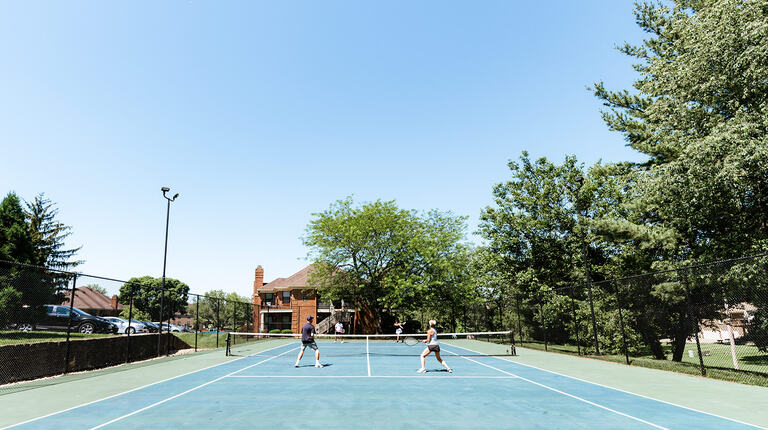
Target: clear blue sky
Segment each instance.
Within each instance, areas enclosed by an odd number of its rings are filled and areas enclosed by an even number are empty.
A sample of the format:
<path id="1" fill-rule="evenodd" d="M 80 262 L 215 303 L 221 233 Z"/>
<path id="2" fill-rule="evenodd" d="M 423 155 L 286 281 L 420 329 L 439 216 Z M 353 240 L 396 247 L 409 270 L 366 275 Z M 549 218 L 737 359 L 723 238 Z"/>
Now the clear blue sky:
<path id="1" fill-rule="evenodd" d="M 510 1 L 163 1 L 0 1 L 0 192 L 16 191 L 25 200 L 42 191 L 60 207 L 60 220 L 74 228 L 68 245 L 81 246 L 82 272 L 121 278 L 161 274 L 166 205 L 159 188 L 166 185 L 182 195 L 172 206 L 167 274 L 187 282 L 194 293 L 218 289 L 250 295 L 256 265 L 265 267 L 265 280 L 288 276 L 308 264 L 301 238 L 311 215 L 352 194 L 358 202 L 395 199 L 401 208 L 425 210 L 434 208 L 469 216 L 469 240 L 482 208 L 492 203 L 491 186 L 510 178 L 506 163 L 524 150 L 559 161 L 570 153 L 587 163 L 639 159 L 616 133 L 609 132 L 600 118 L 601 105 L 585 87 L 603 79 L 610 88 L 628 88 L 635 76 L 629 59 L 613 49 L 618 43 L 639 41 L 644 37 L 634 22 L 632 2 L 611 0 L 536 2 Z"/>

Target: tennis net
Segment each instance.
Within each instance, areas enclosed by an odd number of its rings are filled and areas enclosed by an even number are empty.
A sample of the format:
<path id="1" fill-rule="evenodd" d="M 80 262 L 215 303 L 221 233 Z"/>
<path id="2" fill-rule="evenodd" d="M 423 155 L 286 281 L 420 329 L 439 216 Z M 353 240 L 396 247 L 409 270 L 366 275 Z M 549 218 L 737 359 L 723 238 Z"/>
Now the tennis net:
<path id="1" fill-rule="evenodd" d="M 345 356 L 368 355 L 399 356 L 419 356 L 426 346 L 423 342 L 427 337 L 425 333 L 394 335 L 396 334 L 345 335 L 317 334 L 314 340 L 324 356 Z M 512 331 L 507 331 L 494 332 L 439 333 L 437 337 L 441 348 L 452 355 L 469 356 L 503 356 L 516 355 Z M 237 356 L 270 356 L 285 352 L 279 347 L 294 344 L 298 347 L 301 343 L 301 334 L 255 333 L 229 332 L 226 341 L 226 354 Z"/>

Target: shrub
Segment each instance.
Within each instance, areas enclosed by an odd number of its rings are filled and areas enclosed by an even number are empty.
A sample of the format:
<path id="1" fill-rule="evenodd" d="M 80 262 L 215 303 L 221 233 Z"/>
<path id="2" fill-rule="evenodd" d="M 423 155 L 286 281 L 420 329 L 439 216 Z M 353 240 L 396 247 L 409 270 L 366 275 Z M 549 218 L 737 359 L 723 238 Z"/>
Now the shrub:
<path id="1" fill-rule="evenodd" d="M 272 329 L 268 332 L 273 334 L 277 334 L 281 333 L 281 330 L 280 329 Z"/>
<path id="2" fill-rule="evenodd" d="M 283 329 L 281 332 L 281 333 L 286 334 L 291 334 L 293 333 L 291 329 Z"/>

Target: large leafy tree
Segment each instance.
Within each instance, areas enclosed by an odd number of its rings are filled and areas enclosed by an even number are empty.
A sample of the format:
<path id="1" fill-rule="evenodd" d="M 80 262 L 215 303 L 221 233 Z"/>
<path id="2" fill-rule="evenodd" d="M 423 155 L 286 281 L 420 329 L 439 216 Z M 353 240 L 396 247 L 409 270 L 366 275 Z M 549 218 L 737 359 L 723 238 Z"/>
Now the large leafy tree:
<path id="1" fill-rule="evenodd" d="M 628 217 L 613 220 L 614 230 L 624 232 L 651 256 L 655 267 L 662 268 L 743 255 L 768 249 L 768 136 L 768 80 L 768 9 L 763 1 L 727 0 L 678 0 L 670 2 L 638 4 L 635 12 L 637 23 L 651 36 L 639 45 L 624 44 L 619 50 L 637 60 L 635 68 L 639 75 L 632 90 L 609 91 L 602 82 L 595 85 L 595 92 L 608 108 L 603 115 L 609 127 L 624 134 L 629 146 L 647 156 L 647 161 L 636 165 L 632 174 L 635 199 L 626 207 L 631 213 Z M 704 305 L 716 302 L 717 287 L 681 276 L 673 282 L 658 282 L 651 286 L 651 296 L 658 300 L 667 320 L 664 330 L 674 341 L 674 361 L 682 358 L 686 339 L 698 329 L 688 314 L 688 302 L 701 311 L 696 318 L 717 318 L 717 307 Z M 749 290 L 733 292 L 745 300 L 755 301 Z M 750 283 L 725 283 L 737 289 Z"/>
<path id="2" fill-rule="evenodd" d="M 566 157 L 561 165 L 542 158 L 532 161 L 526 152 L 518 160 L 509 163 L 511 179 L 494 187 L 494 205 L 484 209 L 481 215 L 480 233 L 488 240 L 488 252 L 496 255 L 479 261 L 477 279 L 496 288 L 483 288 L 483 296 L 497 303 L 496 308 L 510 307 L 512 300 L 522 319 L 530 327 L 529 334 L 541 340 L 546 336 L 555 341 L 575 340 L 577 327 L 573 314 L 575 306 L 581 321 L 591 320 L 588 289 L 584 287 L 588 267 L 591 281 L 598 281 L 621 274 L 619 264 L 643 262 L 639 257 L 617 259 L 629 245 L 621 240 L 622 234 L 607 235 L 604 230 L 611 224 L 605 221 L 626 217 L 622 204 L 628 197 L 624 176 L 628 166 L 598 164 L 586 171 L 574 157 Z M 612 308 L 616 293 L 609 286 L 595 285 L 593 302 L 596 307 Z M 600 336 L 610 339 L 613 331 L 620 328 L 596 322 Z M 593 330 L 594 325 L 582 323 L 580 339 L 584 344 L 589 337 L 584 331 L 588 327 Z M 618 348 L 614 343 L 609 349 Z M 575 286 L 573 290 L 565 287 Z"/>
<path id="3" fill-rule="evenodd" d="M 310 279 L 322 296 L 332 299 L 352 299 L 363 311 L 360 315 L 370 315 L 373 319 L 368 322 L 381 332 L 384 310 L 393 308 L 402 311 L 412 310 L 423 304 L 430 294 L 443 290 L 448 278 L 456 273 L 448 262 L 460 251 L 465 229 L 465 218 L 433 210 L 425 214 L 398 208 L 394 201 L 377 201 L 356 206 L 351 197 L 334 203 L 325 211 L 314 214 L 307 228 L 304 242 L 310 249 L 310 256 L 318 263 Z"/>
<path id="4" fill-rule="evenodd" d="M 150 276 L 132 278 L 120 287 L 119 301 L 125 305 L 129 305 L 133 299 L 133 305 L 138 309 L 151 315 L 153 321 L 167 320 L 177 312 L 184 313 L 186 310 L 189 292 L 189 286 L 181 281 L 166 277 L 164 294 L 162 288 L 162 278 L 155 278 Z M 163 306 L 161 316 L 161 293 Z"/>

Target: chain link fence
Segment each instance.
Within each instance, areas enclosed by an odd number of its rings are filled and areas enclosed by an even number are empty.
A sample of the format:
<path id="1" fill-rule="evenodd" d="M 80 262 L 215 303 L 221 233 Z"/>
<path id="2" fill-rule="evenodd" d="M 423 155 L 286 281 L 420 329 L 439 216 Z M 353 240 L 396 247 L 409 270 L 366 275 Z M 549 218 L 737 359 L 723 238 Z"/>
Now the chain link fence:
<path id="1" fill-rule="evenodd" d="M 768 257 L 761 255 L 548 290 L 530 294 L 515 294 L 492 301 L 466 304 L 454 318 L 454 326 L 444 328 L 459 331 L 483 331 L 512 330 L 518 346 L 577 355 L 583 355 L 630 364 L 696 374 L 752 384 L 768 386 Z M 314 315 L 319 328 L 332 315 L 318 307 L 296 309 L 297 304 L 255 307 L 252 302 L 188 293 L 168 284 L 164 290 L 154 284 L 58 271 L 16 263 L 0 262 L 0 373 L 0 385 L 21 381 L 134 362 L 183 352 L 225 347 L 227 332 L 291 332 L 306 322 L 294 319 Z M 407 331 L 419 331 L 434 314 L 419 312 L 406 319 Z M 353 318 L 344 324 L 348 334 L 360 332 L 360 324 Z"/>
<path id="2" fill-rule="evenodd" d="M 713 377 L 758 385 L 768 386 L 768 257 L 761 255 L 644 274 L 635 276 L 541 291 L 535 294 L 515 294 L 511 303 L 512 325 L 520 346 L 578 355 L 586 355 L 624 363 Z"/>
<path id="3" fill-rule="evenodd" d="M 165 289 L 149 283 L 126 281 L 104 277 L 59 271 L 30 265 L 0 261 L 0 384 L 0 395 L 11 383 L 128 363 L 190 351 L 225 347 L 226 331 L 254 331 L 254 312 L 251 302 L 188 293 L 175 287 L 169 282 Z"/>

